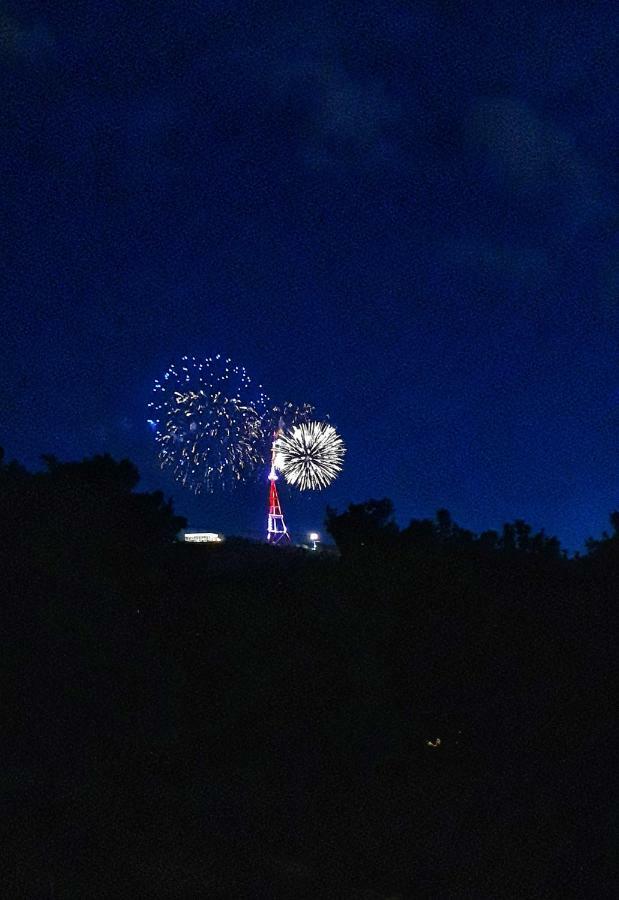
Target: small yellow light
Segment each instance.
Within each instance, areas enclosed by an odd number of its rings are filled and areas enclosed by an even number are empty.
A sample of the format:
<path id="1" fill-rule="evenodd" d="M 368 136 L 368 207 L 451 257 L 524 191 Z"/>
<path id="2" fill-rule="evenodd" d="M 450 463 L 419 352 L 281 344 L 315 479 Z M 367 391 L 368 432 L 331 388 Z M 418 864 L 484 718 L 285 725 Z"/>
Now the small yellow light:
<path id="1" fill-rule="evenodd" d="M 433 740 L 430 740 L 426 741 L 426 744 L 429 748 L 433 749 L 437 749 L 441 744 L 441 739 L 438 737 Z"/>

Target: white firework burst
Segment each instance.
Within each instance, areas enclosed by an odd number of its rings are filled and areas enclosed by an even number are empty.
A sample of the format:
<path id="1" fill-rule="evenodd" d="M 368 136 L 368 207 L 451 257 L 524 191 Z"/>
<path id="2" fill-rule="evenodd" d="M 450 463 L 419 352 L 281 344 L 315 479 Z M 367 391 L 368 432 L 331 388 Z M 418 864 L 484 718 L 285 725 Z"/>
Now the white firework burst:
<path id="1" fill-rule="evenodd" d="M 265 461 L 264 446 L 268 444 L 270 434 L 271 402 L 260 386 L 253 384 L 244 367 L 236 365 L 228 358 L 219 355 L 207 358 L 183 357 L 179 364 L 172 364 L 161 381 L 155 381 L 153 400 L 148 404 L 161 468 L 170 470 L 177 481 L 195 493 L 234 486 L 249 479 Z"/>
<path id="2" fill-rule="evenodd" d="M 329 485 L 341 470 L 346 447 L 334 427 L 326 423 L 315 421 L 311 421 L 293 427 L 278 437 L 275 442 L 275 464 L 288 483 L 302 490 L 319 490 Z"/>

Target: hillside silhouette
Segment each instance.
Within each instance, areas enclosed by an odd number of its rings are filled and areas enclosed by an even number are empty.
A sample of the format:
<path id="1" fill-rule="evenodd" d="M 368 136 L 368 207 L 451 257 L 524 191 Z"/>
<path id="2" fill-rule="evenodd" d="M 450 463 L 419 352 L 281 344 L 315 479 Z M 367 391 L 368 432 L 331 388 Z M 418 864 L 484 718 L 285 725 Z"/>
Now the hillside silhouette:
<path id="1" fill-rule="evenodd" d="M 611 532 L 588 542 L 586 555 L 569 559 L 557 540 L 519 520 L 478 535 L 455 523 L 446 509 L 399 529 L 387 498 L 327 511 L 326 523 L 340 556 L 231 539 L 220 545 L 191 545 L 174 540 L 186 523 L 160 492 L 139 493 L 136 466 L 104 455 L 68 464 L 47 456 L 36 474 L 0 457 L 0 524 L 4 709 L 2 782 L 4 845 L 11 873 L 2 890 L 5 897 L 293 898 L 612 897 L 610 805 L 613 634 L 619 569 L 619 513 L 611 514 Z"/>

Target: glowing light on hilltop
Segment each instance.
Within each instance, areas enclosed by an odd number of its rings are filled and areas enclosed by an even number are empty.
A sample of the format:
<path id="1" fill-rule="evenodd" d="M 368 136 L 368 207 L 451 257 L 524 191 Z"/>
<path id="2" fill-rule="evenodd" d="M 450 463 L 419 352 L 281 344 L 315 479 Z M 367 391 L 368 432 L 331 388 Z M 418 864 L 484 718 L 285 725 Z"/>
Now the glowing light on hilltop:
<path id="1" fill-rule="evenodd" d="M 319 490 L 329 485 L 340 472 L 346 450 L 345 445 L 333 426 L 323 422 L 311 421 L 293 427 L 276 438 L 274 447 L 275 457 L 279 469 L 288 483 L 302 490 Z"/>

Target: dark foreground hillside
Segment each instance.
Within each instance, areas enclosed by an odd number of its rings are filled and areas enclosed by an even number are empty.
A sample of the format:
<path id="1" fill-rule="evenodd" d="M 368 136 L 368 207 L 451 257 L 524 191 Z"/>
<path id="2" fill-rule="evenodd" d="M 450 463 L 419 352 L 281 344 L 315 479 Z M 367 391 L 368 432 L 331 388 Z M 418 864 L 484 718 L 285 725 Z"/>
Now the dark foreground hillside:
<path id="1" fill-rule="evenodd" d="M 135 494 L 137 474 L 131 465 L 102 458 L 69 465 L 49 460 L 47 472 L 33 476 L 13 464 L 0 468 L 0 522 L 3 666 L 2 840 L 9 871 L 1 891 L 5 897 L 294 898 L 494 898 L 611 897 L 611 653 L 619 567 L 616 532 L 575 561 L 564 558 L 556 541 L 532 533 L 523 522 L 477 537 L 454 525 L 446 513 L 398 532 L 387 504 L 368 503 L 328 517 L 342 559 L 233 541 L 217 546 L 174 544 L 173 537 L 184 524 L 158 494 Z"/>

